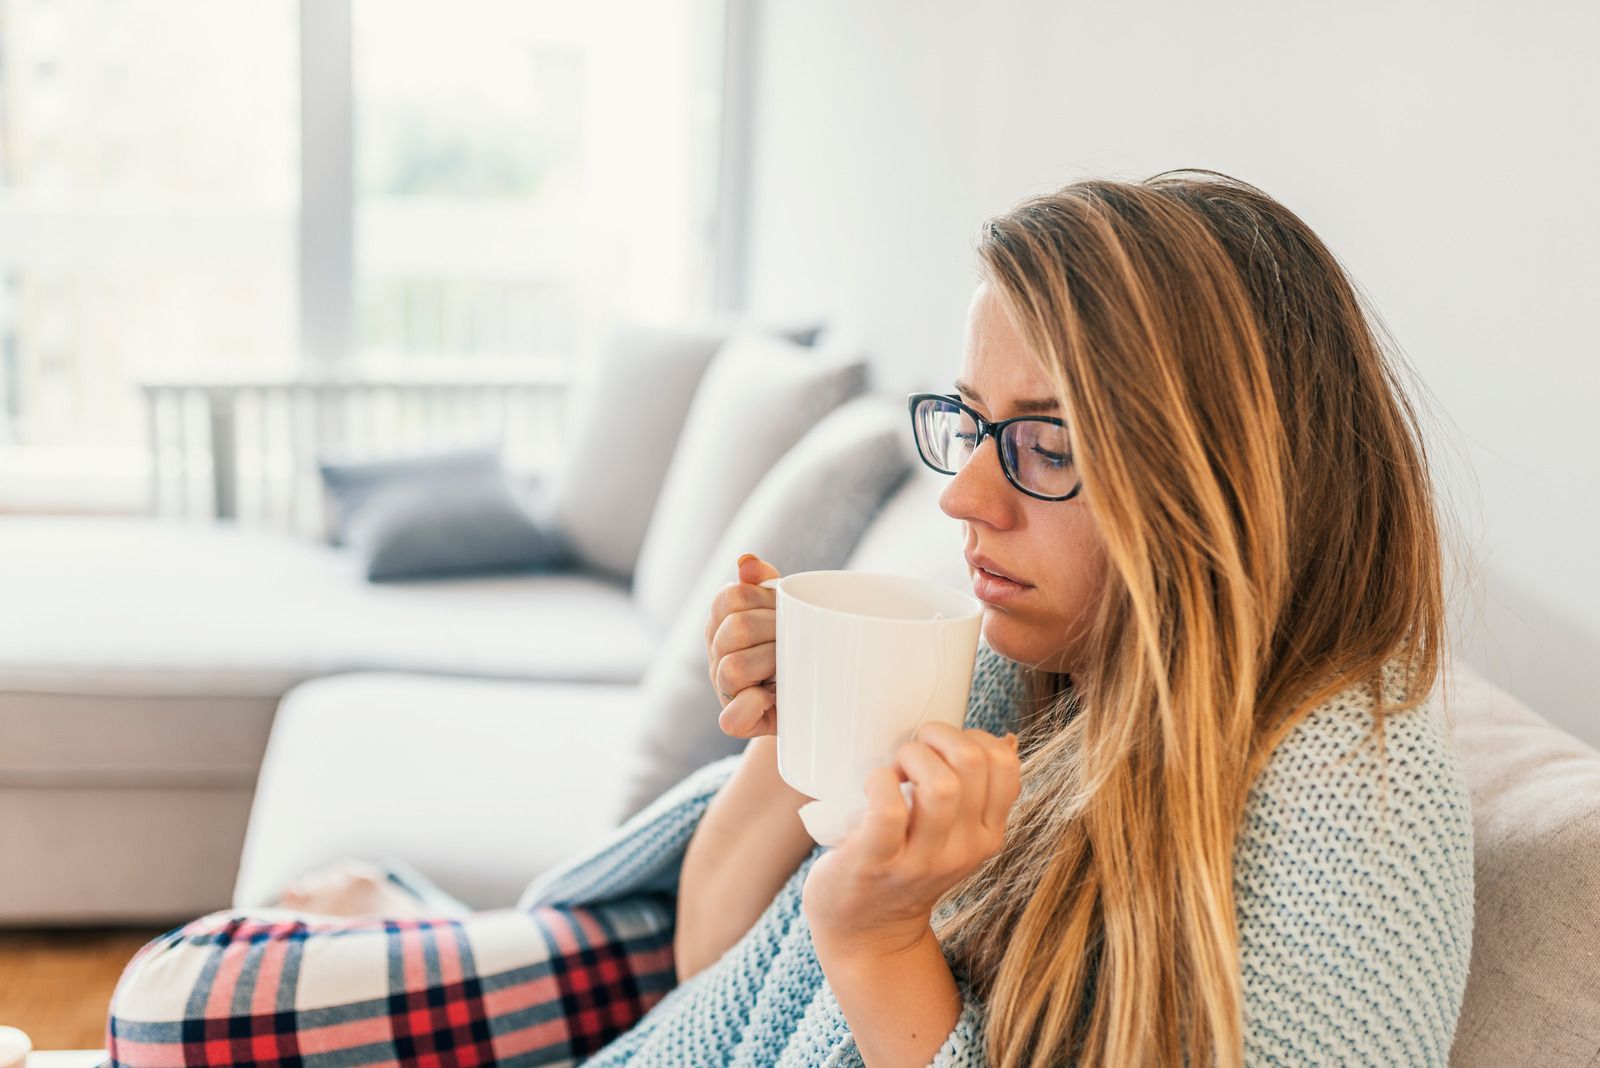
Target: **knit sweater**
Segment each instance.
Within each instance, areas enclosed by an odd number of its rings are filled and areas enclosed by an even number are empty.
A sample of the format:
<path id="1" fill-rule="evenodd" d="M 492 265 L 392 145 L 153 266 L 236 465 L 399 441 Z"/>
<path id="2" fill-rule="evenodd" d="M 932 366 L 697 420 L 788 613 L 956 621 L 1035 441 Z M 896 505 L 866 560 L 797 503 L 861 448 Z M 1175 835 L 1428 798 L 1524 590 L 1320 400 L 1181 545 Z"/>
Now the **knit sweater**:
<path id="1" fill-rule="evenodd" d="M 1242 968 L 1246 1062 L 1251 1065 L 1319 1064 L 1445 1065 L 1464 992 L 1473 919 L 1473 842 L 1468 798 L 1461 766 L 1436 696 L 1418 709 L 1386 718 L 1387 829 L 1379 826 L 1382 800 L 1376 747 L 1360 742 L 1372 721 L 1370 692 L 1356 686 L 1324 702 L 1286 734 L 1250 792 L 1234 858 L 1234 889 Z M 824 847 L 819 846 L 800 864 L 750 930 L 717 961 L 674 988 L 639 1021 L 584 1063 L 591 1065 L 861 1066 L 863 1061 L 818 961 L 800 899 L 805 878 Z M 646 891 L 676 891 L 684 853 L 701 815 L 743 756 L 733 755 L 698 769 L 583 853 L 542 876 L 526 889 L 518 906 L 589 904 Z M 965 726 L 1001 735 L 1015 728 L 1020 682 L 1016 665 L 980 644 Z M 983 1006 L 953 965 L 964 1002 L 958 1021 L 930 1063 L 932 1068 L 986 1065 Z M 1383 672 L 1391 695 L 1399 677 L 1391 664 Z"/>

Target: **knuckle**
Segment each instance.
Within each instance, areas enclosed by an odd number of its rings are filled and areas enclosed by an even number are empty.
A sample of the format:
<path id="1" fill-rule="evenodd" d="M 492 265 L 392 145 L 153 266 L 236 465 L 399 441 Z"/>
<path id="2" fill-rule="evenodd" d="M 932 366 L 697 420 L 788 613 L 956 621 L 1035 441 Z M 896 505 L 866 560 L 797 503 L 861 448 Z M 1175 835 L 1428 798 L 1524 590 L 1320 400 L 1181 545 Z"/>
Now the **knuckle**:
<path id="1" fill-rule="evenodd" d="M 1020 756 L 1012 751 L 1007 747 L 1003 746 L 998 749 L 991 750 L 985 754 L 985 762 L 1003 772 L 1009 769 L 1014 769 L 1020 766 Z"/>
<path id="2" fill-rule="evenodd" d="M 742 648 L 751 645 L 751 629 L 748 613 L 740 611 L 728 616 L 724 626 L 727 632 L 727 641 L 732 648 Z"/>
<path id="3" fill-rule="evenodd" d="M 724 656 L 730 655 L 739 648 L 738 643 L 732 639 L 731 635 L 737 615 L 731 614 L 723 617 L 712 638 L 713 646 Z"/>
<path id="4" fill-rule="evenodd" d="M 966 743 L 953 748 L 948 759 L 952 766 L 959 772 L 967 774 L 975 773 L 980 769 L 986 769 L 988 762 L 988 758 L 984 751 L 974 743 Z"/>
<path id="5" fill-rule="evenodd" d="M 954 800 L 959 794 L 959 781 L 954 775 L 947 772 L 937 773 L 929 779 L 926 786 L 932 798 L 938 801 L 945 802 Z"/>
<path id="6" fill-rule="evenodd" d="M 980 750 L 987 753 L 994 754 L 1002 753 L 1009 750 L 1009 745 L 992 732 L 981 728 L 974 728 L 963 731 L 964 737 Z"/>

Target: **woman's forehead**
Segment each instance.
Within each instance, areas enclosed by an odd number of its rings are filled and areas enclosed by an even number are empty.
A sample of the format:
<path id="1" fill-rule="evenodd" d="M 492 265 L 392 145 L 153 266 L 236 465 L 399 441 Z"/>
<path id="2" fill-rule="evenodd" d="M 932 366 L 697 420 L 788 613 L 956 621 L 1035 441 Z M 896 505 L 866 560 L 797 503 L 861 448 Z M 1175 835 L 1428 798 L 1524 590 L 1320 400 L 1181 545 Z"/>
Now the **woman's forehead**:
<path id="1" fill-rule="evenodd" d="M 966 389 L 959 390 L 987 405 L 1010 406 L 1020 400 L 1037 400 L 1055 397 L 1054 384 L 1031 349 L 1006 323 L 992 330 L 975 307 L 974 312 L 980 317 L 969 332 L 957 380 Z"/>
<path id="2" fill-rule="evenodd" d="M 1003 408 L 1008 415 L 1050 411 L 1043 404 L 1056 398 L 1054 383 L 1014 324 L 999 291 L 987 281 L 980 281 L 968 311 L 968 327 L 960 372 L 955 376 L 956 392 L 971 400 L 975 400 L 992 415 Z"/>

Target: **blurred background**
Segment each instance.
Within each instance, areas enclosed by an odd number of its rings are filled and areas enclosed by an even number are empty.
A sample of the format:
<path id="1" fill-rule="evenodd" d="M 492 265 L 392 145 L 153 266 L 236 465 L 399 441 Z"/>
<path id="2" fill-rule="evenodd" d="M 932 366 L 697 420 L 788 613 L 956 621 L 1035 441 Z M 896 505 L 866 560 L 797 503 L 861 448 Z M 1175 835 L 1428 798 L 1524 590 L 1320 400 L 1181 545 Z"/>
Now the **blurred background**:
<path id="1" fill-rule="evenodd" d="M 198 439 L 180 440 L 199 413 L 180 386 L 209 382 L 285 383 L 326 372 L 414 375 L 427 371 L 566 370 L 615 313 L 675 317 L 710 303 L 718 164 L 720 5 L 702 0 L 582 4 L 474 0 L 454 8 L 415 1 L 296 3 L 291 0 L 19 0 L 0 7 L 0 264 L 0 506 L 10 510 L 138 511 L 151 503 L 154 460 L 173 449 L 170 493 L 201 492 L 206 456 Z M 269 465 L 283 456 L 251 452 L 246 462 Z"/>
<path id="2" fill-rule="evenodd" d="M 1376 305 L 1428 391 L 1436 461 L 1482 585 L 1459 588 L 1460 639 L 1488 673 L 1591 741 L 1600 675 L 1600 576 L 1594 404 L 1600 392 L 1600 342 L 1592 314 L 1600 273 L 1600 206 L 1582 191 L 1597 161 L 1594 4 L 1560 0 L 1532 5 L 1353 2 L 1333 12 L 1303 3 L 1109 5 L 1015 1 L 987 5 L 686 0 L 580 3 L 473 0 L 448 7 L 414 0 L 7 0 L 0 8 L 0 512 L 205 509 L 207 412 L 189 385 L 237 378 L 264 387 L 239 394 L 246 420 L 288 419 L 268 388 L 334 370 L 413 379 L 435 368 L 564 377 L 619 313 L 666 319 L 715 310 L 846 317 L 857 325 L 890 388 L 957 364 L 977 224 L 1017 199 L 1089 173 L 1131 178 L 1193 164 L 1254 181 L 1302 215 L 1338 254 Z M 240 456 L 270 500 L 316 492 L 262 430 Z M 526 424 L 511 435 L 529 467 L 546 463 L 553 438 Z"/>
<path id="3" fill-rule="evenodd" d="M 138 518 L 197 527 L 227 525 L 315 540 L 325 522 L 320 463 L 331 443 L 370 457 L 476 441 L 492 423 L 510 466 L 536 476 L 562 464 L 572 401 L 621 324 L 723 321 L 848 324 L 884 392 L 946 387 L 959 365 L 979 224 L 1021 198 L 1087 175 L 1135 179 L 1183 165 L 1216 169 L 1256 184 L 1300 214 L 1347 266 L 1408 361 L 1452 531 L 1454 635 L 1463 659 L 1573 735 L 1600 745 L 1599 430 L 1600 204 L 1590 190 L 1600 165 L 1600 7 L 1592 3 L 1273 2 L 1147 3 L 669 0 L 0 0 L 0 516 Z M 0 765 L 0 806 L 24 792 L 26 774 Z M 41 605 L 0 595 L 14 631 Z"/>

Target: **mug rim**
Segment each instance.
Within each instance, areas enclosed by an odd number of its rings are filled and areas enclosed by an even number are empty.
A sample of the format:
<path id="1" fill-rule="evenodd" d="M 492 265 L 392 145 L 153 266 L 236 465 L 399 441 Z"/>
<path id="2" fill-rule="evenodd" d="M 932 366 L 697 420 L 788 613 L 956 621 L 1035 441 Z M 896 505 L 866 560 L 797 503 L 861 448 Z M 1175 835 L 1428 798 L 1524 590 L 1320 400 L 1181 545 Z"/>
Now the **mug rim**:
<path id="1" fill-rule="evenodd" d="M 974 595 L 931 579 L 888 572 L 836 568 L 832 569 L 818 569 L 795 572 L 760 583 L 812 610 L 862 620 L 873 620 L 899 624 L 922 625 L 951 624 L 965 622 L 982 615 L 986 604 Z M 789 580 L 824 575 L 846 575 L 887 580 L 893 583 L 926 589 L 930 588 L 942 595 L 948 595 L 966 604 L 966 611 L 936 619 L 911 618 L 854 612 L 816 603 L 785 588 Z"/>

